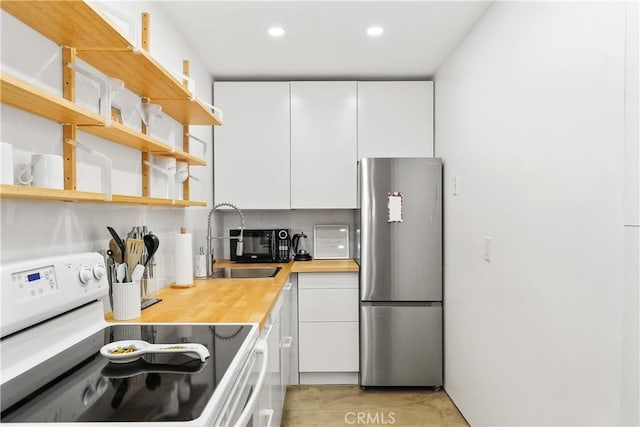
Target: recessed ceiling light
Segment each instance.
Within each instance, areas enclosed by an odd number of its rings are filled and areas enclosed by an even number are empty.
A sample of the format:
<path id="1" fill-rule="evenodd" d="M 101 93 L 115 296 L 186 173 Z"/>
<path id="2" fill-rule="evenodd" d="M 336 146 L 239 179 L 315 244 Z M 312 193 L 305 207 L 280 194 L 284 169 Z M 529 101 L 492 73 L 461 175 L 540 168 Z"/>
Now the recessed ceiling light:
<path id="1" fill-rule="evenodd" d="M 369 36 L 376 37 L 382 35 L 382 34 L 384 31 L 382 27 L 376 26 L 372 26 L 374 27 L 370 27 L 367 29 L 367 33 Z"/>
<path id="2" fill-rule="evenodd" d="M 272 27 L 268 29 L 268 33 L 272 36 L 276 37 L 280 37 L 284 35 L 285 32 L 283 28 L 279 27 Z"/>

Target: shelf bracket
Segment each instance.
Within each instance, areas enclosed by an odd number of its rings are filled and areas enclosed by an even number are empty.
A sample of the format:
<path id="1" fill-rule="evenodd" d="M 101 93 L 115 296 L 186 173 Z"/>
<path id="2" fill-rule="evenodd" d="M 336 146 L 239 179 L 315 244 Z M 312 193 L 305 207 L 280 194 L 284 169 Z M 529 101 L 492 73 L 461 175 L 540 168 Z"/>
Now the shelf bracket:
<path id="1" fill-rule="evenodd" d="M 103 165 L 102 170 L 102 190 L 106 195 L 106 201 L 112 201 L 112 159 L 104 154 L 87 146 L 87 145 L 75 140 L 69 138 L 65 138 L 65 146 L 72 146 L 74 149 L 79 148 L 102 161 Z"/>
<path id="2" fill-rule="evenodd" d="M 199 99 L 200 102 L 212 110 L 216 116 L 221 120 L 219 121 L 223 121 L 223 110 L 219 108 L 218 108 L 211 104 L 201 99 Z"/>
<path id="3" fill-rule="evenodd" d="M 189 125 L 183 125 L 183 152 L 190 153 L 189 144 Z M 188 78 L 190 74 L 190 64 L 188 60 L 183 60 L 183 74 L 185 78 L 183 82 L 184 87 L 188 90 L 189 86 L 189 82 Z M 183 183 L 183 200 L 190 200 L 190 182 L 189 175 L 187 172 L 187 177 Z M 190 167 L 187 162 L 187 170 L 188 172 Z"/>
<path id="4" fill-rule="evenodd" d="M 77 135 L 77 126 L 73 124 L 63 124 L 63 145 L 64 171 L 64 190 L 77 190 L 76 147 L 64 143 L 68 139 L 75 140 Z M 75 67 L 76 49 L 69 47 L 62 47 L 62 54 L 63 93 L 63 98 L 71 102 L 75 102 Z"/>
<path id="5" fill-rule="evenodd" d="M 149 197 L 151 193 L 151 174 L 149 164 L 150 164 L 151 156 L 149 152 L 141 152 L 142 190 L 142 197 Z M 141 47 L 150 53 L 150 14 L 144 11 L 141 16 L 142 23 L 141 32 Z M 147 133 L 147 125 L 141 120 L 141 132 L 146 135 Z M 143 97 L 142 102 L 149 102 L 149 100 Z"/>
<path id="6" fill-rule="evenodd" d="M 194 140 L 202 144 L 203 148 L 203 157 L 206 157 L 208 148 L 208 142 L 194 135 L 189 133 L 185 133 L 185 135 L 186 137 Z"/>
<path id="7" fill-rule="evenodd" d="M 157 171 L 164 175 L 167 179 L 167 197 L 175 202 L 176 198 L 176 166 L 170 167 L 168 166 L 164 168 L 145 160 L 145 165 L 149 168 Z"/>
<path id="8" fill-rule="evenodd" d="M 75 73 L 80 74 L 99 84 L 100 90 L 99 110 L 99 114 L 105 118 L 105 127 L 111 127 L 111 117 L 112 95 L 112 87 L 115 83 L 115 81 L 109 81 L 94 74 L 87 68 L 79 63 L 68 63 L 67 66 L 75 71 Z"/>

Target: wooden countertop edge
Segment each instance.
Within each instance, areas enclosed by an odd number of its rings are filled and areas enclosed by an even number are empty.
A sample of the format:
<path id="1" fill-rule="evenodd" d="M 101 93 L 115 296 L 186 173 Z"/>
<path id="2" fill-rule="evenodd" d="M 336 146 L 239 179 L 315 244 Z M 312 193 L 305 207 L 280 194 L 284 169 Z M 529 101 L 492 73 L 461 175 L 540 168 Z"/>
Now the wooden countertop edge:
<path id="1" fill-rule="evenodd" d="M 242 264 L 247 267 L 270 266 L 278 266 L 283 267 L 273 279 L 195 279 L 195 286 L 190 288 L 173 288 L 168 286 L 158 291 L 156 296 L 163 299 L 163 301 L 144 310 L 138 318 L 124 321 L 114 320 L 111 312 L 105 314 L 105 320 L 112 323 L 253 323 L 257 323 L 261 331 L 266 321 L 291 273 L 308 273 L 359 272 L 359 265 L 352 259 L 347 260 L 323 260 L 303 261 L 275 264 Z M 269 302 L 260 308 L 260 303 L 265 301 L 256 300 L 248 302 L 256 305 L 256 309 L 241 313 L 239 307 L 229 307 L 226 311 L 218 313 L 214 316 L 200 320 L 194 320 L 194 315 L 188 315 L 183 319 L 178 319 L 179 314 L 169 304 L 186 304 L 190 298 L 197 298 L 197 295 L 188 295 L 197 292 L 206 292 L 206 288 L 213 286 L 222 286 L 226 285 L 232 288 L 241 289 L 249 284 L 259 284 L 265 286 L 273 285 L 277 286 L 277 290 L 264 290 L 264 295 L 260 294 L 263 300 L 271 295 Z M 216 266 L 222 268 L 239 264 L 224 260 L 216 262 Z M 224 291 L 212 289 L 211 292 L 224 292 Z M 236 301 L 241 307 L 243 301 Z"/>

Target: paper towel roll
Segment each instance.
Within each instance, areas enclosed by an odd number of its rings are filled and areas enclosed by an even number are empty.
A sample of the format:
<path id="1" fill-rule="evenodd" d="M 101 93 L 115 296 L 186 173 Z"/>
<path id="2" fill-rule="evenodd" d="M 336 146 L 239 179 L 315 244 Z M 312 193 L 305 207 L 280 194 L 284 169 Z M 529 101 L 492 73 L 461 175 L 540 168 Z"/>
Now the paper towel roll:
<path id="1" fill-rule="evenodd" d="M 176 275 L 175 286 L 182 287 L 186 287 L 193 286 L 193 262 L 192 239 L 192 233 L 183 233 L 176 236 L 175 250 L 176 249 L 175 259 L 176 265 Z"/>

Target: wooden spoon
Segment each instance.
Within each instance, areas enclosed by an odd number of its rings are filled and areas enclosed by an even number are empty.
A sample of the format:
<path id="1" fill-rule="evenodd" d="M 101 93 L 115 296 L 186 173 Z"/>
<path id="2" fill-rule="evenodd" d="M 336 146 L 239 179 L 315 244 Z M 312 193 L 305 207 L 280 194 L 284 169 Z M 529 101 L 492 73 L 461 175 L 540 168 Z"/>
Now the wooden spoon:
<path id="1" fill-rule="evenodd" d="M 144 241 L 137 239 L 127 239 L 126 244 L 126 253 L 125 260 L 128 267 L 130 274 L 134 271 L 135 267 L 138 263 L 142 255 L 144 247 Z"/>
<path id="2" fill-rule="evenodd" d="M 116 243 L 114 239 L 109 240 L 109 248 L 112 252 L 114 261 L 119 264 L 123 262 L 122 255 L 123 255 L 121 251 L 120 246 Z"/>

